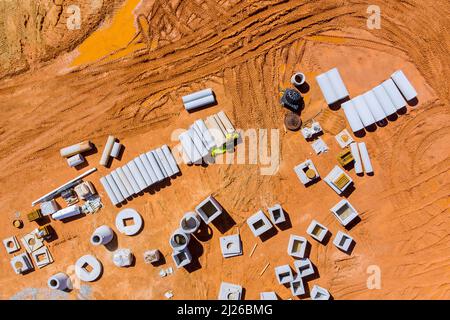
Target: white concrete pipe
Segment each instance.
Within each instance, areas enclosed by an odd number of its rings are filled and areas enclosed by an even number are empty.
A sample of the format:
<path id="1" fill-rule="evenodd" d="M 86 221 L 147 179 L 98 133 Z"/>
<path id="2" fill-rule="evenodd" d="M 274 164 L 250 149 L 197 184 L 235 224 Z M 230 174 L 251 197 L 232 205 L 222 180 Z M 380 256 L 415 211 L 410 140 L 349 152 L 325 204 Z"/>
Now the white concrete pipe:
<path id="1" fill-rule="evenodd" d="M 130 160 L 126 165 L 129 169 L 130 170 L 132 175 L 137 183 L 138 187 L 139 187 L 139 191 L 141 191 L 145 189 L 147 187 L 145 181 L 136 164 L 133 160 Z"/>
<path id="2" fill-rule="evenodd" d="M 392 79 L 389 79 L 382 83 L 383 88 L 385 89 L 393 104 L 396 109 L 397 110 L 401 109 L 406 106 L 406 102 L 402 95 L 395 84 Z"/>
<path id="3" fill-rule="evenodd" d="M 158 182 L 164 180 L 165 177 L 159 165 L 155 156 L 152 151 L 150 151 L 146 153 L 146 155 L 157 177 L 157 180 Z"/>
<path id="4" fill-rule="evenodd" d="M 303 73 L 299 72 L 297 72 L 293 74 L 291 78 L 291 84 L 298 87 L 302 86 L 306 81 L 306 77 Z"/>
<path id="5" fill-rule="evenodd" d="M 113 240 L 114 236 L 114 232 L 113 231 L 110 227 L 106 225 L 101 225 L 103 226 L 98 227 L 91 236 L 90 240 L 91 244 L 97 246 L 101 245 L 105 245 L 109 243 Z"/>
<path id="6" fill-rule="evenodd" d="M 107 166 L 108 162 L 110 157 L 111 151 L 115 142 L 115 137 L 111 135 L 110 135 L 107 140 L 105 146 L 99 163 L 103 166 Z"/>
<path id="7" fill-rule="evenodd" d="M 318 83 L 324 97 L 328 105 L 331 105 L 339 100 L 331 82 L 326 73 L 325 73 L 318 75 L 316 78 L 317 83 Z"/>
<path id="8" fill-rule="evenodd" d="M 153 184 L 153 182 L 148 172 L 145 167 L 143 161 L 139 158 L 141 157 L 135 157 L 137 158 L 133 159 L 134 163 L 135 163 L 139 170 L 139 171 L 144 179 L 146 186 L 147 187 L 148 187 Z"/>
<path id="9" fill-rule="evenodd" d="M 234 133 L 235 131 L 235 129 L 228 117 L 225 113 L 224 111 L 221 111 L 217 113 L 217 117 L 218 117 L 220 121 L 223 125 L 227 133 Z"/>
<path id="10" fill-rule="evenodd" d="M 72 145 L 61 149 L 60 153 L 62 157 L 68 158 L 77 154 L 84 153 L 82 152 L 90 151 L 93 147 L 90 141 L 84 141 L 77 144 Z"/>
<path id="11" fill-rule="evenodd" d="M 49 278 L 47 283 L 49 288 L 55 290 L 62 290 L 60 291 L 72 290 L 72 283 L 70 277 L 66 274 L 62 272 L 58 272 L 60 273 L 55 274 Z"/>
<path id="12" fill-rule="evenodd" d="M 190 128 L 188 131 L 188 133 L 196 148 L 199 152 L 202 157 L 203 157 L 207 156 L 209 152 L 208 151 L 206 147 L 204 145 L 201 139 L 197 134 L 194 129 Z"/>
<path id="13" fill-rule="evenodd" d="M 384 111 L 387 116 L 388 116 L 392 115 L 396 113 L 396 109 L 392 101 L 382 85 L 380 85 L 375 87 L 372 91 L 373 91 L 377 99 Z"/>
<path id="14" fill-rule="evenodd" d="M 189 131 L 186 131 L 179 135 L 179 139 L 181 143 L 184 152 L 188 157 L 192 163 L 197 163 L 202 160 L 202 157 L 199 152 L 196 148 L 188 132 Z"/>
<path id="15" fill-rule="evenodd" d="M 125 198 L 120 191 L 116 183 L 111 175 L 107 175 L 106 178 L 107 181 L 115 195 L 119 203 L 124 202 Z"/>
<path id="16" fill-rule="evenodd" d="M 342 104 L 341 106 L 344 111 L 345 114 L 348 122 L 353 132 L 356 132 L 361 130 L 365 127 L 364 126 L 355 108 L 354 104 L 352 100 L 351 100 Z"/>
<path id="17" fill-rule="evenodd" d="M 116 169 L 116 171 L 120 179 L 127 190 L 128 193 L 131 197 L 134 193 L 135 194 L 134 190 L 130 182 L 124 172 L 122 167 L 120 167 Z"/>
<path id="18" fill-rule="evenodd" d="M 213 95 L 213 91 L 211 88 L 207 88 L 182 97 L 182 100 L 184 104 L 191 102 L 208 96 Z"/>
<path id="19" fill-rule="evenodd" d="M 215 99 L 214 95 L 210 95 L 190 102 L 184 104 L 186 110 L 191 110 L 203 107 L 214 104 L 216 100 Z"/>
<path id="20" fill-rule="evenodd" d="M 410 101 L 417 97 L 417 93 L 416 91 L 410 82 L 405 75 L 402 70 L 398 70 L 391 75 L 391 78 L 399 89 L 402 94 L 407 101 Z"/>
<path id="21" fill-rule="evenodd" d="M 174 251 L 181 251 L 187 248 L 188 245 L 190 240 L 190 234 L 185 233 L 182 229 L 178 229 L 171 235 L 169 243 L 171 247 L 172 247 Z"/>
<path id="22" fill-rule="evenodd" d="M 172 153 L 167 145 L 163 145 L 161 148 L 170 166 L 173 173 L 173 175 L 177 174 L 181 171 L 180 170 Z"/>
<path id="23" fill-rule="evenodd" d="M 119 142 L 114 142 L 113 146 L 111 150 L 110 156 L 114 158 L 118 158 L 119 155 L 122 147 L 122 144 L 118 143 Z"/>
<path id="24" fill-rule="evenodd" d="M 128 191 L 124 184 L 120 178 L 116 170 L 115 170 L 111 172 L 111 176 L 119 189 L 120 193 L 122 194 L 124 198 L 129 198 L 131 195 Z"/>
<path id="25" fill-rule="evenodd" d="M 149 175 L 153 185 L 155 183 L 159 180 L 158 179 L 145 153 L 139 156 L 146 170 Z"/>
<path id="26" fill-rule="evenodd" d="M 224 143 L 225 145 L 226 139 L 225 135 L 223 132 L 217 122 L 213 116 L 210 116 L 206 118 L 205 123 L 210 133 L 213 137 L 216 144 L 216 147 L 221 147 Z"/>
<path id="27" fill-rule="evenodd" d="M 213 149 L 216 145 L 215 141 L 213 137 L 206 126 L 205 122 L 201 119 L 194 121 L 195 128 L 196 127 L 200 133 L 203 140 L 208 150 L 209 150 Z"/>
<path id="28" fill-rule="evenodd" d="M 77 205 L 74 205 L 67 207 L 60 210 L 51 215 L 54 220 L 63 220 L 68 218 L 74 216 L 81 214 L 81 208 Z"/>
<path id="29" fill-rule="evenodd" d="M 366 145 L 364 142 L 360 142 L 362 143 L 358 143 L 358 145 L 362 161 L 362 162 L 364 166 L 364 171 L 367 173 L 371 173 L 373 172 L 373 168 L 371 162 Z"/>
<path id="30" fill-rule="evenodd" d="M 160 169 L 160 170 L 164 177 L 165 180 L 169 175 L 166 171 L 166 170 L 160 158 L 157 153 L 156 149 L 155 149 L 150 152 L 153 154 L 153 155 Z"/>
<path id="31" fill-rule="evenodd" d="M 372 91 L 369 91 L 362 95 L 368 107 L 374 118 L 377 122 L 382 120 L 386 118 L 386 115 L 382 107 L 378 101 L 375 95 Z"/>
<path id="32" fill-rule="evenodd" d="M 354 142 L 350 144 L 350 146 L 351 152 L 354 159 L 354 166 L 355 172 L 356 174 L 360 174 L 364 171 L 363 170 L 361 159 L 359 152 L 358 145 L 356 142 Z"/>
<path id="33" fill-rule="evenodd" d="M 194 233 L 199 228 L 200 224 L 200 220 L 195 212 L 187 212 L 183 217 L 180 222 L 180 227 L 182 231 L 188 234 Z"/>
<path id="34" fill-rule="evenodd" d="M 339 100 L 343 99 L 349 96 L 349 93 L 345 85 L 337 68 L 333 68 L 327 72 L 327 76 L 331 83 L 335 93 L 336 93 L 336 98 Z"/>
<path id="35" fill-rule="evenodd" d="M 138 185 L 133 175 L 127 165 L 125 165 L 121 167 L 133 190 L 134 194 L 136 194 L 140 192 L 139 186 Z"/>
<path id="36" fill-rule="evenodd" d="M 67 162 L 70 167 L 75 167 L 85 162 L 85 158 L 81 154 L 77 154 L 72 156 L 68 158 L 67 157 Z"/>
<path id="37" fill-rule="evenodd" d="M 360 95 L 351 100 L 353 101 L 356 110 L 361 120 L 365 127 L 368 127 L 372 125 L 376 122 L 372 114 L 363 97 L 363 96 Z"/>
<path id="38" fill-rule="evenodd" d="M 173 175 L 173 173 L 168 161 L 165 156 L 164 153 L 161 148 L 159 148 L 155 150 L 158 157 L 163 166 L 166 173 L 167 173 L 167 177 L 169 177 Z"/>
<path id="39" fill-rule="evenodd" d="M 102 177 L 101 179 L 100 177 L 100 182 L 105 190 L 109 198 L 113 205 L 117 205 L 119 202 L 106 179 L 106 177 Z"/>

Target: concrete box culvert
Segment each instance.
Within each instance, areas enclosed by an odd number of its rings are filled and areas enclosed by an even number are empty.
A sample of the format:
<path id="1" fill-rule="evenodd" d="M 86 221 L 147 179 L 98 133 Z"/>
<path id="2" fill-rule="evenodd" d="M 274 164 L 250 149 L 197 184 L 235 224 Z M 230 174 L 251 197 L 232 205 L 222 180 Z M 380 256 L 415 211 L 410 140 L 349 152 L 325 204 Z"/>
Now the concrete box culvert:
<path id="1" fill-rule="evenodd" d="M 190 240 L 190 234 L 186 234 L 182 229 L 177 229 L 172 235 L 169 242 L 170 246 L 176 251 L 182 251 L 187 248 L 188 245 Z"/>
<path id="2" fill-rule="evenodd" d="M 114 234 L 113 230 L 109 227 L 105 225 L 102 225 L 96 229 L 92 235 L 90 240 L 92 245 L 97 245 L 95 246 L 101 245 L 105 245 L 112 241 Z"/>
<path id="3" fill-rule="evenodd" d="M 194 233 L 199 228 L 200 224 L 200 220 L 198 216 L 193 212 L 187 212 L 183 217 L 180 222 L 180 227 L 182 231 L 188 234 Z"/>

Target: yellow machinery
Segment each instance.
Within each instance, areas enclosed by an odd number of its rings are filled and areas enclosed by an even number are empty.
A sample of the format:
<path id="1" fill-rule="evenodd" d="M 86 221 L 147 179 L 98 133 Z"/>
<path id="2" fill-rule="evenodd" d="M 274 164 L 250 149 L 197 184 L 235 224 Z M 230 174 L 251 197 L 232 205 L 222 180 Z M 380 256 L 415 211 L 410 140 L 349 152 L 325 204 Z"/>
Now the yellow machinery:
<path id="1" fill-rule="evenodd" d="M 349 149 L 345 149 L 339 153 L 337 159 L 340 164 L 344 167 L 353 161 L 354 161 L 354 159 L 350 150 Z"/>

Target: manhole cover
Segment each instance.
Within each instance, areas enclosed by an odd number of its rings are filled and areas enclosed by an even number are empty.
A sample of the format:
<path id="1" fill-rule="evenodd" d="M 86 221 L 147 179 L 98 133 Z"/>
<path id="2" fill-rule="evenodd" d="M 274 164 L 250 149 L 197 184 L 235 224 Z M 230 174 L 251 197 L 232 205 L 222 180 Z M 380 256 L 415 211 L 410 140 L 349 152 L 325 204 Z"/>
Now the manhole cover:
<path id="1" fill-rule="evenodd" d="M 285 125 L 289 130 L 294 131 L 299 130 L 301 126 L 302 122 L 300 118 L 300 116 L 295 113 L 291 112 L 290 112 L 285 115 L 285 119 L 284 121 Z"/>

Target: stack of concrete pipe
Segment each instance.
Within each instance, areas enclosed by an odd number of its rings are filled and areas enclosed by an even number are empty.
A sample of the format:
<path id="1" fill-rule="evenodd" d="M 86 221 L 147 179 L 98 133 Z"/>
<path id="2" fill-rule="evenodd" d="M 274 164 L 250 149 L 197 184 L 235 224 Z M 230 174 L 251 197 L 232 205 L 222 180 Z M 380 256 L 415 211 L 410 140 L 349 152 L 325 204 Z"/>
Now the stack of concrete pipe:
<path id="1" fill-rule="evenodd" d="M 201 119 L 195 121 L 186 132 L 180 134 L 179 139 L 182 146 L 184 159 L 188 163 L 201 163 L 203 158 L 207 157 L 211 152 L 214 147 L 221 147 L 227 142 L 227 136 L 234 133 L 235 129 L 225 112 L 222 111 L 206 118 L 205 121 Z"/>
<path id="2" fill-rule="evenodd" d="M 387 118 L 406 106 L 408 101 L 414 100 L 417 96 L 417 92 L 401 70 L 392 74 L 391 78 L 385 81 L 371 90 L 342 104 L 342 106 L 348 122 L 353 132 L 359 131 Z"/>
<path id="3" fill-rule="evenodd" d="M 190 111 L 199 108 L 208 106 L 213 104 L 216 102 L 214 94 L 212 90 L 213 89 L 208 88 L 208 89 L 201 90 L 188 95 L 182 97 L 182 100 L 186 110 Z"/>
<path id="4" fill-rule="evenodd" d="M 316 80 L 319 86 L 328 105 L 331 105 L 348 97 L 349 95 L 348 91 L 343 81 L 337 68 L 334 68 L 326 72 L 317 76 Z"/>
<path id="5" fill-rule="evenodd" d="M 108 175 L 101 178 L 100 181 L 114 206 L 123 202 L 127 199 L 131 199 L 133 195 L 137 194 L 149 187 L 175 175 L 180 172 L 176 161 L 167 145 L 163 146 L 140 155 L 123 166 L 116 169 Z"/>

